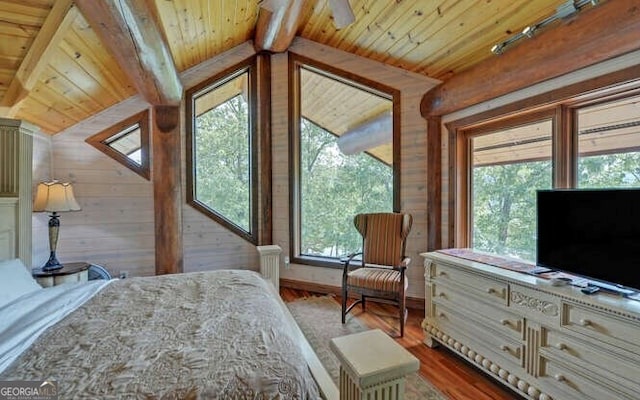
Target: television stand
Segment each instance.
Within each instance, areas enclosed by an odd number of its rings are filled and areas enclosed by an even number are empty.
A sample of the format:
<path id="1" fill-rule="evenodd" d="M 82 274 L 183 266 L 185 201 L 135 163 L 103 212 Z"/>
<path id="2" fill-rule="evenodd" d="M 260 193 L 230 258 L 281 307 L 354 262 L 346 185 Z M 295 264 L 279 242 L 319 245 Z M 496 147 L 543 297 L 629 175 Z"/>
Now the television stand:
<path id="1" fill-rule="evenodd" d="M 590 295 L 583 294 L 580 287 L 570 285 L 553 286 L 549 280 L 437 252 L 420 254 L 425 258 L 425 318 L 422 324 L 425 335 L 425 344 L 431 347 L 441 345 L 456 353 L 488 375 L 526 398 L 532 400 L 601 399 L 632 400 L 640 399 L 640 382 L 637 377 L 640 359 L 640 301 L 635 300 L 636 294 L 627 297 L 601 292 Z M 614 289 L 619 293 L 621 288 L 612 285 L 606 289 Z"/>

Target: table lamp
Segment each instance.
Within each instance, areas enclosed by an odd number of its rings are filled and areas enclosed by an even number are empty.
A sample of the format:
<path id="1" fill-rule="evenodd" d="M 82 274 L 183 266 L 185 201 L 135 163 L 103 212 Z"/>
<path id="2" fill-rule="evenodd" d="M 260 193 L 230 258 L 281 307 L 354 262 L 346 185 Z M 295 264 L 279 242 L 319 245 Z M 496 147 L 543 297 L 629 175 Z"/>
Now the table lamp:
<path id="1" fill-rule="evenodd" d="M 41 269 L 44 271 L 50 271 L 59 269 L 64 266 L 57 260 L 56 253 L 60 222 L 58 212 L 77 211 L 81 210 L 74 196 L 73 189 L 70 183 L 62 183 L 55 180 L 50 182 L 43 182 L 38 184 L 36 196 L 33 207 L 33 212 L 51 212 L 49 223 L 48 222 L 49 232 L 50 256 L 48 261 Z"/>

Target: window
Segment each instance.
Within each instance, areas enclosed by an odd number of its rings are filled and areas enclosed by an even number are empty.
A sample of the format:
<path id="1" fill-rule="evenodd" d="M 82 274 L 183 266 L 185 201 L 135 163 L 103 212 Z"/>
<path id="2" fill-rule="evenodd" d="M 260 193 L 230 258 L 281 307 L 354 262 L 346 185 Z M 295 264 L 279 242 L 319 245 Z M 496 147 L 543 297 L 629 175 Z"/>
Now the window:
<path id="1" fill-rule="evenodd" d="M 257 156 L 257 140 L 255 114 L 255 63 L 247 61 L 241 65 L 190 90 L 187 94 L 187 113 L 191 122 L 187 129 L 187 190 L 188 202 L 194 207 L 247 240 L 256 243 L 258 239 L 257 196 L 257 175 L 255 171 Z"/>
<path id="2" fill-rule="evenodd" d="M 536 214 L 536 189 L 551 189 L 552 177 L 551 159 L 552 151 L 552 122 L 549 118 L 505 129 L 501 129 L 481 135 L 471 135 L 472 164 L 471 169 L 471 225 L 472 236 L 471 241 L 474 249 L 522 258 L 528 260 L 535 260 Z"/>
<path id="3" fill-rule="evenodd" d="M 90 144 L 110 157 L 148 180 L 150 176 L 149 135 L 149 115 L 148 111 L 143 111 L 106 130 L 86 139 L 86 142 Z"/>
<path id="4" fill-rule="evenodd" d="M 577 109 L 578 125 L 578 164 L 577 181 L 579 187 L 584 188 L 640 187 L 640 95 L 628 98 L 607 102 Z"/>
<path id="5" fill-rule="evenodd" d="M 293 233 L 292 256 L 296 262 L 314 265 L 335 266 L 338 259 L 352 252 L 360 250 L 361 238 L 353 225 L 353 218 L 356 214 L 366 212 L 389 212 L 398 210 L 397 179 L 398 158 L 396 152 L 399 147 L 395 132 L 398 128 L 394 108 L 394 92 L 390 93 L 355 80 L 352 75 L 348 79 L 340 76 L 338 71 L 327 72 L 314 65 L 297 63 L 293 72 L 298 89 L 293 93 L 299 93 L 295 123 L 291 138 L 294 168 L 291 184 Z"/>
<path id="6" fill-rule="evenodd" d="M 597 188 L 640 187 L 640 88 L 628 88 L 612 89 L 558 102 L 529 112 L 525 111 L 513 116 L 499 116 L 492 120 L 482 120 L 480 116 L 477 123 L 463 122 L 466 126 L 457 127 L 455 122 L 449 125 L 451 136 L 450 147 L 455 150 L 449 154 L 456 174 L 450 185 L 457 206 L 450 211 L 450 247 L 471 247 L 478 250 L 535 261 L 536 249 L 536 191 L 540 189 L 559 188 Z"/>

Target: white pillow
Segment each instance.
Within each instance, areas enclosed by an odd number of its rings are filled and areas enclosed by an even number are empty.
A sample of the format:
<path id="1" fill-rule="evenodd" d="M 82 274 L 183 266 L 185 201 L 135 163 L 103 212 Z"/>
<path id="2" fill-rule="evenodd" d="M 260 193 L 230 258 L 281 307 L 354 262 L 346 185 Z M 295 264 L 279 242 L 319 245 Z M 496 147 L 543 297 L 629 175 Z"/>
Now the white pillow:
<path id="1" fill-rule="evenodd" d="M 42 288 L 35 280 L 19 258 L 11 260 L 0 262 L 0 308 L 25 294 L 29 293 Z"/>

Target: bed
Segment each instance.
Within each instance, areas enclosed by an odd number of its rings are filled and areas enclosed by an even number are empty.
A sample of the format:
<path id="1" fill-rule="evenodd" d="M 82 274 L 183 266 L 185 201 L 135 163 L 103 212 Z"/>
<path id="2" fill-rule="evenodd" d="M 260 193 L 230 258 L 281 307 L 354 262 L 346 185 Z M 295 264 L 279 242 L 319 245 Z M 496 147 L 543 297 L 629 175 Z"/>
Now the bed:
<path id="1" fill-rule="evenodd" d="M 60 398 L 109 398 L 190 399 L 204 398 L 237 399 L 315 399 L 327 396 L 319 388 L 309 368 L 317 359 L 272 285 L 255 272 L 244 270 L 222 270 L 107 281 L 99 280 L 81 284 L 65 284 L 44 289 L 33 289 L 0 307 L 0 380 L 57 380 Z M 7 278 L 0 267 L 0 277 Z"/>

